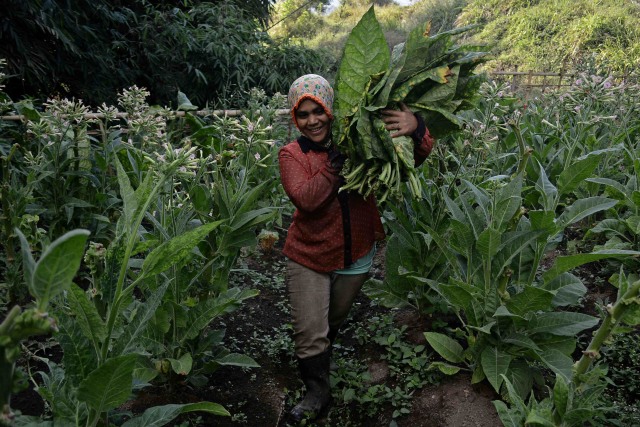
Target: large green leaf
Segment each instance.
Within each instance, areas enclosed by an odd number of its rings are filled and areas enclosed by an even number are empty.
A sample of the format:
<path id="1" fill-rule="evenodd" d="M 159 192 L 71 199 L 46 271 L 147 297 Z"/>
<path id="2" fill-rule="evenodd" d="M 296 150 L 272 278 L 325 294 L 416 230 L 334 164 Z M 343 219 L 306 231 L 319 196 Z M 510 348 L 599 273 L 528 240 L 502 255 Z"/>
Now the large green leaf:
<path id="1" fill-rule="evenodd" d="M 184 376 L 188 375 L 191 371 L 193 364 L 193 359 L 190 353 L 185 353 L 178 359 L 169 358 L 168 361 L 170 362 L 172 369 L 176 374 Z"/>
<path id="2" fill-rule="evenodd" d="M 542 164 L 538 163 L 539 169 L 539 176 L 537 181 L 535 187 L 538 191 L 542 200 L 542 203 L 545 211 L 553 211 L 556 205 L 558 194 L 558 190 L 549 180 Z"/>
<path id="3" fill-rule="evenodd" d="M 542 287 L 550 291 L 554 291 L 555 295 L 552 302 L 553 306 L 565 306 L 577 304 L 582 297 L 586 294 L 587 289 L 579 278 L 569 273 L 562 273 L 550 281 L 544 283 Z"/>
<path id="4" fill-rule="evenodd" d="M 363 292 L 367 297 L 381 305 L 388 308 L 401 308 L 409 305 L 407 298 L 396 294 L 395 290 L 386 279 L 385 281 L 371 278 L 363 285 Z"/>
<path id="5" fill-rule="evenodd" d="M 167 279 L 163 284 L 156 289 L 142 304 L 138 309 L 134 317 L 131 322 L 127 324 L 122 333 L 114 345 L 114 350 L 115 354 L 127 354 L 135 351 L 140 344 L 138 339 L 146 330 L 150 325 L 151 321 L 155 315 L 157 310 L 160 305 L 170 283 Z"/>
<path id="6" fill-rule="evenodd" d="M 73 317 L 66 315 L 58 315 L 58 332 L 55 336 L 63 352 L 63 361 L 66 372 L 66 381 L 76 387 L 84 380 L 95 367 L 97 363 L 97 352 L 90 342 L 86 337 L 79 324 Z"/>
<path id="7" fill-rule="evenodd" d="M 335 82 L 335 91 L 334 112 L 339 119 L 355 113 L 366 93 L 365 89 L 370 82 L 370 76 L 386 71 L 390 61 L 390 52 L 381 27 L 375 16 L 374 8 L 372 5 L 352 30 L 347 39 Z"/>
<path id="8" fill-rule="evenodd" d="M 640 256 L 640 252 L 628 250 L 604 250 L 592 252 L 592 253 L 564 256 L 556 258 L 554 265 L 547 271 L 543 275 L 544 282 L 546 283 L 551 281 L 559 275 L 581 265 L 592 262 L 610 258 L 622 258 L 631 256 L 636 257 Z"/>
<path id="9" fill-rule="evenodd" d="M 520 209 L 522 201 L 521 192 L 522 194 L 522 175 L 520 174 L 506 185 L 500 188 L 496 193 L 495 209 L 492 215 L 492 226 L 496 229 L 502 231 L 509 221 L 516 213 Z"/>
<path id="10" fill-rule="evenodd" d="M 86 403 L 98 413 L 113 409 L 125 402 L 129 397 L 131 393 L 132 383 L 132 375 L 137 356 L 133 354 L 119 356 L 109 359 L 102 365 L 93 371 L 83 380 L 78 389 L 78 399 Z"/>
<path id="11" fill-rule="evenodd" d="M 200 403 L 180 404 L 172 404 L 148 408 L 142 415 L 131 419 L 124 423 L 121 427 L 158 427 L 163 426 L 170 422 L 179 415 L 186 413 L 199 411 L 221 416 L 230 416 L 230 413 L 222 406 L 218 404 L 209 402 L 198 402 Z"/>
<path id="12" fill-rule="evenodd" d="M 488 260 L 492 258 L 497 254 L 501 241 L 501 233 L 497 230 L 490 227 L 481 232 L 476 243 L 477 248 L 482 257 Z"/>
<path id="13" fill-rule="evenodd" d="M 180 339 L 182 341 L 194 338 L 200 334 L 204 328 L 208 326 L 211 321 L 223 313 L 236 308 L 246 299 L 258 295 L 259 291 L 250 289 L 245 290 L 241 290 L 237 288 L 232 288 L 215 298 L 211 298 L 203 301 L 191 309 L 188 313 L 187 323 Z"/>
<path id="14" fill-rule="evenodd" d="M 114 161 L 116 165 L 117 175 L 120 192 L 120 196 L 123 204 L 123 212 L 125 227 L 128 231 L 133 222 L 135 214 L 138 208 L 138 202 L 135 196 L 135 192 L 123 167 L 117 156 L 114 156 Z"/>
<path id="15" fill-rule="evenodd" d="M 551 348 L 537 353 L 537 354 L 541 361 L 550 369 L 557 374 L 563 377 L 565 380 L 570 381 L 572 377 L 572 372 L 573 362 L 572 358 L 564 354 L 561 351 Z"/>
<path id="16" fill-rule="evenodd" d="M 443 334 L 432 332 L 425 332 L 424 335 L 427 340 L 437 353 L 446 360 L 453 363 L 460 363 L 464 360 L 462 347 L 458 342 Z"/>
<path id="17" fill-rule="evenodd" d="M 105 325 L 94 304 L 88 300 L 86 292 L 73 283 L 68 294 L 68 302 L 78 324 L 86 338 L 90 339 L 95 348 L 99 348 L 99 344 L 106 338 L 106 330 Z"/>
<path id="18" fill-rule="evenodd" d="M 149 254 L 144 261 L 142 269 L 144 276 L 150 276 L 158 274 L 173 266 L 181 267 L 185 263 L 190 260 L 193 250 L 201 240 L 205 238 L 208 234 L 220 225 L 224 221 L 220 220 L 206 224 L 176 236 L 170 240 L 163 243 Z"/>
<path id="19" fill-rule="evenodd" d="M 545 311 L 552 308 L 552 301 L 554 297 L 553 293 L 547 290 L 538 288 L 533 286 L 526 286 L 522 291 L 511 297 L 511 298 L 506 305 L 510 312 L 522 316 L 539 311 Z"/>
<path id="20" fill-rule="evenodd" d="M 65 290 L 69 288 L 78 270 L 83 256 L 85 243 L 90 232 L 86 230 L 77 229 L 68 232 L 53 242 L 45 251 L 36 264 L 33 272 L 31 288 L 35 298 L 37 299 L 38 309 L 44 312 L 50 300 Z"/>
<path id="21" fill-rule="evenodd" d="M 248 356 L 241 354 L 231 353 L 221 358 L 214 360 L 221 365 L 228 366 L 236 366 L 246 368 L 256 368 L 261 367 L 255 360 Z"/>
<path id="22" fill-rule="evenodd" d="M 577 222 L 586 217 L 595 213 L 611 208 L 617 204 L 617 200 L 597 196 L 577 200 L 569 207 L 557 218 L 556 223 L 559 230 L 563 230 L 567 226 Z"/>
<path id="23" fill-rule="evenodd" d="M 18 236 L 21 243 L 21 253 L 23 261 L 23 269 L 24 279 L 29 289 L 33 296 L 35 296 L 34 292 L 32 288 L 33 284 L 33 276 L 35 268 L 36 263 L 31 252 L 30 246 L 26 238 L 22 232 L 17 228 L 15 228 L 15 232 Z"/>
<path id="24" fill-rule="evenodd" d="M 504 376 L 507 372 L 513 356 L 503 352 L 494 347 L 488 346 L 481 352 L 481 362 L 483 370 L 488 380 L 496 392 L 500 392 L 500 387 L 503 381 Z"/>
<path id="25" fill-rule="evenodd" d="M 568 167 L 562 171 L 558 177 L 557 183 L 558 187 L 558 191 L 560 195 L 568 194 L 576 189 L 586 179 L 590 177 L 600 162 L 601 156 L 591 155 L 593 156 L 588 156 L 573 163 Z"/>
<path id="26" fill-rule="evenodd" d="M 528 334 L 547 333 L 563 336 L 573 336 L 584 330 L 595 326 L 599 321 L 599 319 L 585 314 L 573 312 L 548 312 L 535 315 L 531 321 L 528 330 Z"/>

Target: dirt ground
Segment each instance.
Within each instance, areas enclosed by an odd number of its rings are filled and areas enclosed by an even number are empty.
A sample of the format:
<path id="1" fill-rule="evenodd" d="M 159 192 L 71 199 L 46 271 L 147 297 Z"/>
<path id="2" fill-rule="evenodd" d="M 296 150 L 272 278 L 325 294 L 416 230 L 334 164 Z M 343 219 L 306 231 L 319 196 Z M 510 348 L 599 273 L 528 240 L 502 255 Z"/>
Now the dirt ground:
<path id="1" fill-rule="evenodd" d="M 249 370 L 232 367 L 224 367 L 213 375 L 207 390 L 193 391 L 198 398 L 222 404 L 232 413 L 231 417 L 190 417 L 190 423 L 223 427 L 242 426 L 284 426 L 287 412 L 297 400 L 302 388 L 292 351 L 289 335 L 286 293 L 284 286 L 284 258 L 280 252 L 281 248 L 278 244 L 270 254 L 256 252 L 242 259 L 246 272 L 241 268 L 236 277 L 243 286 L 252 286 L 260 290 L 260 295 L 248 301 L 242 309 L 226 318 L 227 337 L 233 337 L 234 349 L 243 351 L 256 359 L 262 367 Z M 339 402 L 340 396 L 334 395 L 333 405 L 324 418 L 317 421 L 315 425 L 338 426 L 390 426 L 393 420 L 399 427 L 493 427 L 502 425 L 491 402 L 497 398 L 488 384 L 471 385 L 469 374 L 460 374 L 453 377 L 439 377 L 440 384 L 426 386 L 416 391 L 411 398 L 411 413 L 394 419 L 392 403 L 382 401 L 376 415 L 366 415 L 353 403 L 347 404 Z M 343 360 L 354 358 L 367 365 L 371 384 L 395 386 L 384 356 L 384 348 L 373 343 L 360 343 L 354 337 L 354 330 L 347 325 L 344 333 L 338 340 L 337 357 Z M 405 339 L 416 344 L 425 344 L 423 332 L 428 330 L 426 320 L 408 310 L 393 312 L 395 324 L 407 326 Z M 380 316 L 391 311 L 372 304 L 366 296 L 361 295 L 356 302 L 350 317 L 351 324 L 367 324 L 373 316 Z M 384 247 L 379 252 L 374 264 L 373 275 L 381 279 L 384 273 Z"/>

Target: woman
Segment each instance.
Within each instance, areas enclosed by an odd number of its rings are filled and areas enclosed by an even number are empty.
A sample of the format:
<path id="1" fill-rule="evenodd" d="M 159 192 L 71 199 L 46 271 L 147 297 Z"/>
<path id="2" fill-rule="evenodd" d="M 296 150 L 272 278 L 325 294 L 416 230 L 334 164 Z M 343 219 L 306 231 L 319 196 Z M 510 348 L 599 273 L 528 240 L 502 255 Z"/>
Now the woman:
<path id="1" fill-rule="evenodd" d="M 327 407 L 330 400 L 329 375 L 331 346 L 368 274 L 375 252 L 375 241 L 385 238 L 374 196 L 365 198 L 355 192 L 338 192 L 343 181 L 339 174 L 346 158 L 332 144 L 331 133 L 333 90 L 329 83 L 321 76 L 310 74 L 298 78 L 289 89 L 288 99 L 293 121 L 302 135 L 279 151 L 279 163 L 282 185 L 296 209 L 287 236 L 283 252 L 287 258 L 286 282 L 290 299 L 296 356 L 306 391 L 305 397 L 290 413 L 291 420 L 297 422 L 306 417 L 314 419 Z M 433 141 L 423 121 L 403 105 L 401 110 L 383 110 L 383 119 L 392 137 L 411 136 L 415 143 L 414 155 L 417 165 L 421 164 L 431 151 Z"/>

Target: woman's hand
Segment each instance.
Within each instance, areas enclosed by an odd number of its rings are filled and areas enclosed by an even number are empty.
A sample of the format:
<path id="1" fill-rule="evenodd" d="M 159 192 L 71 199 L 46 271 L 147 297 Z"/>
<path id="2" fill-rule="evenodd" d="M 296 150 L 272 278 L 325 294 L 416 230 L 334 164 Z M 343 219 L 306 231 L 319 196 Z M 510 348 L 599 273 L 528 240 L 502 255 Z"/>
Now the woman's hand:
<path id="1" fill-rule="evenodd" d="M 404 103 L 400 103 L 401 110 L 394 110 L 388 109 L 382 110 L 382 119 L 386 124 L 385 128 L 391 132 L 391 137 L 393 138 L 401 136 L 411 136 L 416 130 L 418 126 L 418 121 L 413 113 Z"/>

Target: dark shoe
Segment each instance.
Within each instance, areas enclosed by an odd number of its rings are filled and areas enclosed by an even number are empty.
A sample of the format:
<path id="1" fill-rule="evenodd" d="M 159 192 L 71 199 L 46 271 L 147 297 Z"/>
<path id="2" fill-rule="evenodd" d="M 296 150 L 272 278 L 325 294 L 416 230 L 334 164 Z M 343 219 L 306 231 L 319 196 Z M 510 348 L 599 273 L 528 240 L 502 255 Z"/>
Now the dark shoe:
<path id="1" fill-rule="evenodd" d="M 306 388 L 306 394 L 302 401 L 295 406 L 290 413 L 290 419 L 294 422 L 299 422 L 305 419 L 311 420 L 315 419 L 327 408 L 331 398 L 329 378 L 330 356 L 330 352 L 326 351 L 318 355 L 305 359 L 298 359 L 301 376 Z"/>

